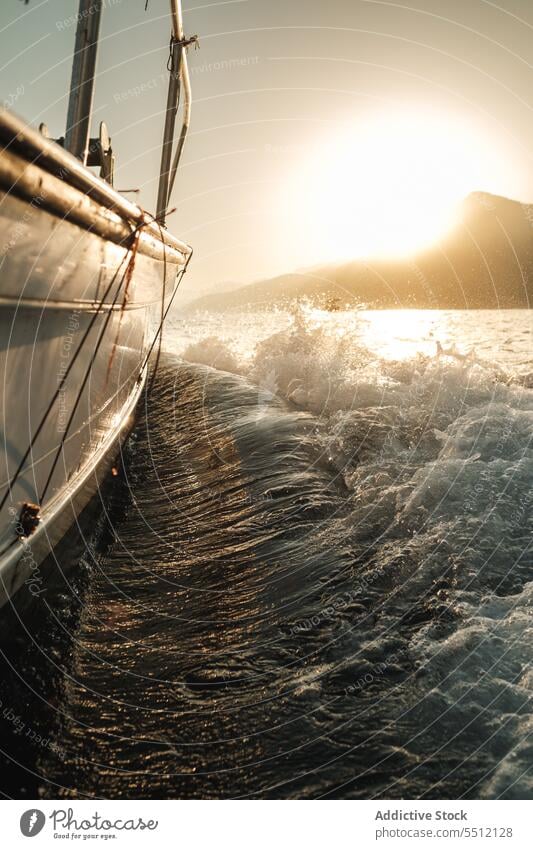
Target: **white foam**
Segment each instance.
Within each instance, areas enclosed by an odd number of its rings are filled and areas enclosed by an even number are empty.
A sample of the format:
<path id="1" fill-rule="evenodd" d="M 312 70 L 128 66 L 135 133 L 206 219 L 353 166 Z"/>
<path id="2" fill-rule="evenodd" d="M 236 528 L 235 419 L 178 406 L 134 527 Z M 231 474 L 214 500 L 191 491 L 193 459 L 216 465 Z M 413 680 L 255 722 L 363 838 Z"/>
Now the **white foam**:
<path id="1" fill-rule="evenodd" d="M 486 780 L 480 793 L 493 797 L 510 785 L 509 771 L 516 776 L 516 793 L 533 790 L 522 773 L 532 749 L 524 740 L 532 724 L 527 706 L 533 681 L 531 670 L 533 576 L 526 557 L 533 529 L 533 392 L 518 373 L 532 368 L 523 348 L 516 349 L 517 368 L 497 355 L 509 332 L 509 315 L 484 317 L 483 357 L 477 352 L 479 326 L 468 313 L 463 336 L 437 345 L 438 321 L 432 319 L 432 338 L 414 351 L 412 338 L 408 355 L 395 359 L 371 349 L 363 318 L 359 313 L 331 314 L 299 309 L 291 317 L 278 315 L 279 331 L 257 314 L 255 332 L 250 317 L 245 345 L 232 344 L 230 336 L 207 338 L 186 346 L 185 359 L 243 375 L 259 386 L 267 386 L 294 407 L 313 413 L 317 421 L 316 446 L 346 484 L 351 510 L 345 522 L 345 537 L 353 545 L 368 546 L 369 554 L 391 579 L 391 601 L 383 599 L 383 622 L 390 628 L 389 609 L 409 611 L 430 593 L 436 580 L 446 579 L 447 602 L 455 621 L 444 641 L 431 624 L 415 631 L 410 648 L 413 664 L 426 667 L 460 725 L 472 711 L 497 728 L 504 711 L 507 725 L 495 744 L 495 757 L 502 758 L 499 770 Z M 458 333 L 462 320 L 456 315 L 452 323 Z M 520 338 L 531 340 L 525 329 Z"/>

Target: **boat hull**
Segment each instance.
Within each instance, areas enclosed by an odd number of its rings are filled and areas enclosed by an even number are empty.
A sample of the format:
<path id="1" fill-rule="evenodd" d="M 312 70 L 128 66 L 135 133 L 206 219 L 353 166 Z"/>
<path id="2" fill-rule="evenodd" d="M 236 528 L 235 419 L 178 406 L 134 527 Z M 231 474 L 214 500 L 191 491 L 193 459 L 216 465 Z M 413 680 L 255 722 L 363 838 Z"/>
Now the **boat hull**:
<path id="1" fill-rule="evenodd" d="M 25 585 L 36 593 L 42 591 L 37 570 L 94 494 L 132 424 L 135 407 L 146 379 L 147 363 L 160 323 L 191 252 L 87 171 L 86 186 L 80 164 L 58 147 L 57 151 L 27 128 L 13 135 L 13 117 L 0 117 L 0 277 L 0 606 Z M 30 508 L 37 521 L 24 521 Z M 43 155 L 34 155 L 41 144 Z"/>

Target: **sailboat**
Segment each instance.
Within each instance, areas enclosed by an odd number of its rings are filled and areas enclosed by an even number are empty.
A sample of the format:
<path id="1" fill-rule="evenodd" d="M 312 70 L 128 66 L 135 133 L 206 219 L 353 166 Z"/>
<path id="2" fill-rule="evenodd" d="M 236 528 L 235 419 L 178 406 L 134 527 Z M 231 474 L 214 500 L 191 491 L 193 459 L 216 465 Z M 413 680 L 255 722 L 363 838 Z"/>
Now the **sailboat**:
<path id="1" fill-rule="evenodd" d="M 91 118 L 100 25 L 105 0 L 81 0 L 79 5 L 65 138 L 53 140 L 44 124 L 35 130 L 5 108 L 0 109 L 0 377 L 1 381 L 0 462 L 0 607 L 25 586 L 34 597 L 43 593 L 40 566 L 78 518 L 110 471 L 134 420 L 135 409 L 147 381 L 151 360 L 158 348 L 165 319 L 192 254 L 191 247 L 170 234 L 165 223 L 177 170 L 190 123 L 191 91 L 186 49 L 197 40 L 185 38 L 180 0 L 170 1 L 169 20 L 171 30 L 168 95 L 163 133 L 157 208 L 152 216 L 113 188 L 114 155 L 106 126 L 101 123 L 97 137 L 91 137 Z"/>

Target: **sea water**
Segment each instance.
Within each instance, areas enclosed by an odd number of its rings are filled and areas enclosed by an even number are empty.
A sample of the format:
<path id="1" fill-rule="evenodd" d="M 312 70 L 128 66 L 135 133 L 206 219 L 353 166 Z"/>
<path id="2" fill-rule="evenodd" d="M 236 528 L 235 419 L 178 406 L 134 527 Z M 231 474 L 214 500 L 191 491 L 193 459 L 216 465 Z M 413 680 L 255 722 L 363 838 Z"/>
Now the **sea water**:
<path id="1" fill-rule="evenodd" d="M 88 563 L 83 601 L 59 685 L 52 732 L 62 756 L 49 747 L 38 753 L 37 773 L 43 795 L 76 797 L 447 798 L 533 798 L 531 692 L 532 688 L 533 324 L 530 312 L 320 311 L 304 304 L 292 310 L 175 316 L 165 331 L 165 352 L 151 396 L 144 402 L 139 425 L 123 457 L 124 480 L 109 510 L 110 538 Z"/>

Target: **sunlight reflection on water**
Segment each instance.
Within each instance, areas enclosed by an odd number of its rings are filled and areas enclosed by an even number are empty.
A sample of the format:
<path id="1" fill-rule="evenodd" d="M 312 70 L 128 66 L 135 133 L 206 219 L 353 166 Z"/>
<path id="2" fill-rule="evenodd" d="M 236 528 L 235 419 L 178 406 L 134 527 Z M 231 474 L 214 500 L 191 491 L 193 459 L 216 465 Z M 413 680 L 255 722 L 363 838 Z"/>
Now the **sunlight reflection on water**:
<path id="1" fill-rule="evenodd" d="M 407 360 L 418 355 L 433 356 L 440 353 L 461 357 L 471 354 L 519 371 L 530 368 L 533 357 L 533 316 L 530 310 L 473 310 L 469 311 L 449 310 L 366 310 L 328 311 L 305 306 L 299 307 L 299 313 L 309 327 L 322 327 L 333 335 L 352 338 L 383 360 Z M 224 343 L 229 343 L 241 359 L 251 358 L 258 343 L 274 334 L 288 329 L 295 320 L 295 313 L 279 309 L 268 311 L 229 312 L 224 314 L 204 313 L 185 319 L 175 318 L 166 340 L 167 348 L 179 354 L 189 341 L 208 336 L 215 336 Z"/>

